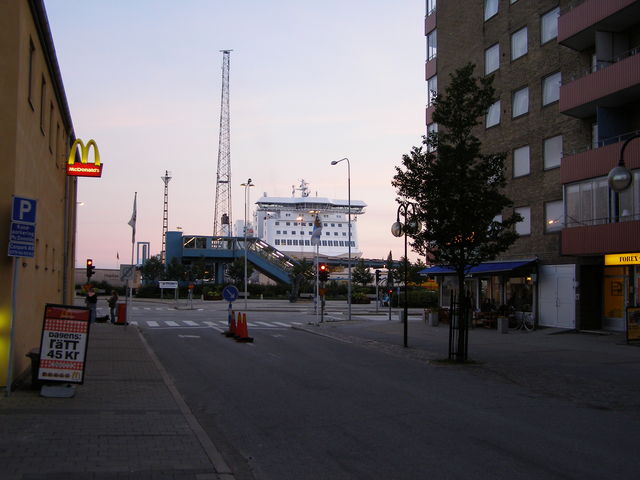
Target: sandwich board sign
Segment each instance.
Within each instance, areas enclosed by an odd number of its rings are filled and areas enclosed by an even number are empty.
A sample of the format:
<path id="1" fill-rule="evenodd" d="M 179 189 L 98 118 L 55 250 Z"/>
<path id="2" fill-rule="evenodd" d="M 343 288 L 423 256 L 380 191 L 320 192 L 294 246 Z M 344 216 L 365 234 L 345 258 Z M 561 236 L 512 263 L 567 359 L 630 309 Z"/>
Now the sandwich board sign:
<path id="1" fill-rule="evenodd" d="M 37 379 L 48 382 L 83 383 L 87 351 L 87 343 L 89 334 L 90 312 L 88 308 L 65 305 L 46 304 L 45 309 L 40 350 L 40 357 Z"/>

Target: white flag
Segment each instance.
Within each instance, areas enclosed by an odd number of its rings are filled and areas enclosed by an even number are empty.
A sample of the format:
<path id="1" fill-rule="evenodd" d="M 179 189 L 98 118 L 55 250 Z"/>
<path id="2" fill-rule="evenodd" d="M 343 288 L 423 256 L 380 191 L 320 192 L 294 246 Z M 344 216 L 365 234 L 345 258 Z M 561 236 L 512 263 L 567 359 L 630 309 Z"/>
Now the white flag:
<path id="1" fill-rule="evenodd" d="M 318 215 L 316 215 L 310 243 L 315 246 L 319 246 L 320 244 L 320 240 L 322 232 L 322 223 L 320 220 Z"/>
<path id="2" fill-rule="evenodd" d="M 132 227 L 132 243 L 135 243 L 136 224 L 137 216 L 137 192 L 135 192 L 134 197 L 133 210 L 131 218 L 128 223 L 128 225 Z"/>

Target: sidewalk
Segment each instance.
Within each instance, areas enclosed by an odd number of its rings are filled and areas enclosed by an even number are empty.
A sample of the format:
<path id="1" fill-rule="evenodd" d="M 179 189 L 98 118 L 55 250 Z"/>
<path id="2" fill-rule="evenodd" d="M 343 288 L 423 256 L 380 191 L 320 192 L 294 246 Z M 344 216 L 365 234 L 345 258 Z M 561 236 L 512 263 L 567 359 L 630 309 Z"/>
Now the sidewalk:
<path id="1" fill-rule="evenodd" d="M 308 325 L 296 328 L 395 355 L 420 361 L 442 368 L 458 368 L 475 375 L 480 375 L 490 382 L 505 382 L 520 386 L 527 394 L 560 397 L 573 403 L 594 408 L 623 412 L 640 420 L 640 342 L 627 345 L 624 333 L 589 334 L 550 328 L 544 328 L 529 332 L 511 329 L 505 335 L 496 330 L 477 327 L 469 330 L 468 353 L 469 363 L 461 365 L 443 362 L 448 356 L 449 326 L 444 324 L 433 327 L 410 315 L 408 326 L 408 348 L 403 347 L 404 333 L 402 324 L 395 315 L 392 320 L 358 320 L 357 315 L 352 321 L 326 322 L 318 326 Z"/>
<path id="2" fill-rule="evenodd" d="M 84 385 L 77 385 L 74 398 L 42 398 L 37 390 L 20 389 L 0 398 L 0 478 L 7 480 L 84 480 L 88 479 L 173 480 L 230 480 L 234 478 L 220 454 L 195 419 L 171 382 L 168 376 L 136 328 L 97 323 L 91 326 Z"/>

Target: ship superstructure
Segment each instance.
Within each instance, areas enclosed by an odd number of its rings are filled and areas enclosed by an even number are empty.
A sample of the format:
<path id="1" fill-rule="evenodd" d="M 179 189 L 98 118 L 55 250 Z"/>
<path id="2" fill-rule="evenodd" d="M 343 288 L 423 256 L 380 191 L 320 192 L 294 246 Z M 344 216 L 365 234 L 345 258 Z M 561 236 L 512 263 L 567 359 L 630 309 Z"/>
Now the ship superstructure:
<path id="1" fill-rule="evenodd" d="M 255 223 L 257 236 L 284 253 L 297 258 L 312 258 L 316 252 L 316 246 L 312 245 L 311 238 L 314 227 L 314 222 L 317 216 L 323 226 L 319 245 L 319 256 L 338 258 L 348 256 L 349 242 L 351 240 L 351 254 L 354 259 L 362 255 L 358 245 L 357 217 L 365 212 L 366 202 L 351 199 L 351 239 L 348 238 L 349 226 L 348 222 L 349 202 L 345 200 L 314 196 L 309 195 L 308 183 L 301 179 L 299 188 L 293 188 L 292 197 L 270 197 L 266 193 L 256 201 Z M 295 196 L 296 192 L 300 192 L 300 196 Z"/>

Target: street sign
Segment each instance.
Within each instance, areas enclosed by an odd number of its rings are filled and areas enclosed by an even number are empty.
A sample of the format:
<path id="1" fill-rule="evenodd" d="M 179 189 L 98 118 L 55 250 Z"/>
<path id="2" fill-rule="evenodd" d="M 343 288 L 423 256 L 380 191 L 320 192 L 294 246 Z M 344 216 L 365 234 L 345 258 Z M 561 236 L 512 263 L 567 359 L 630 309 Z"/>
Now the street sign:
<path id="1" fill-rule="evenodd" d="M 13 196 L 12 216 L 11 221 L 14 222 L 19 222 L 35 224 L 36 220 L 36 201 L 37 200 Z"/>
<path id="2" fill-rule="evenodd" d="M 159 281 L 159 288 L 162 289 L 177 289 L 178 287 L 178 282 L 176 281 Z"/>
<path id="3" fill-rule="evenodd" d="M 35 243 L 35 225 L 31 224 L 26 224 L 11 222 L 10 238 L 10 242 L 27 243 Z"/>
<path id="4" fill-rule="evenodd" d="M 134 279 L 135 265 L 124 264 L 120 264 L 120 277 L 121 281 L 127 281 L 132 280 Z"/>
<path id="5" fill-rule="evenodd" d="M 231 285 L 227 285 L 223 290 L 222 294 L 224 299 L 229 302 L 233 302 L 237 299 L 239 295 L 239 291 L 238 290 L 235 286 Z"/>
<path id="6" fill-rule="evenodd" d="M 11 223 L 8 250 L 8 256 L 33 258 L 35 255 L 35 244 L 36 238 L 35 229 L 37 200 L 13 196 Z"/>

